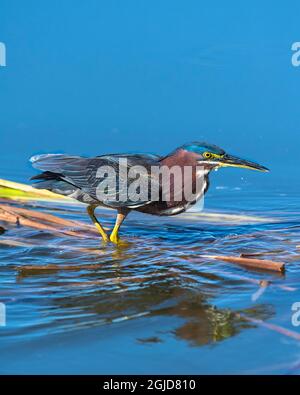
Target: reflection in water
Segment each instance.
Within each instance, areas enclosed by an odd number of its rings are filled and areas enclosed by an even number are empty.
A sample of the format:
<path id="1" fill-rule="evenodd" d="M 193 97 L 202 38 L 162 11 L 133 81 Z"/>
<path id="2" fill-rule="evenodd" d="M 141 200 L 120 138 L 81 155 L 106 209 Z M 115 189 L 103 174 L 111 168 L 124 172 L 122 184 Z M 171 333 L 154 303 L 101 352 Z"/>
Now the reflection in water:
<path id="1" fill-rule="evenodd" d="M 135 262 L 136 258 L 132 250 L 137 248 L 118 248 L 106 257 L 102 251 L 103 258 L 94 258 L 92 263 L 82 262 L 76 266 L 62 265 L 59 269 L 51 270 L 21 270 L 17 277 L 18 284 L 24 284 L 32 279 L 35 283 L 41 282 L 42 288 L 37 294 L 52 295 L 48 300 L 47 307 L 53 316 L 53 321 L 48 323 L 54 332 L 64 331 L 68 330 L 72 331 L 87 327 L 92 327 L 146 316 L 166 316 L 179 318 L 180 326 L 167 330 L 179 339 L 187 340 L 191 346 L 199 346 L 222 340 L 235 335 L 242 330 L 253 326 L 239 318 L 237 313 L 249 314 L 256 318 L 269 318 L 273 312 L 269 305 L 261 305 L 252 310 L 244 309 L 240 311 L 232 309 L 221 309 L 208 302 L 218 295 L 219 289 L 216 284 L 222 280 L 220 276 L 214 274 L 198 272 L 187 264 L 183 264 L 169 258 L 161 262 L 161 254 L 154 253 L 147 258 L 155 259 L 155 264 L 151 265 Z M 112 262 L 108 265 L 101 261 L 109 256 Z M 69 256 L 64 252 L 60 259 L 65 259 Z M 148 248 L 140 247 L 142 251 L 144 255 Z"/>
<path id="2" fill-rule="evenodd" d="M 250 314 L 256 318 L 260 317 L 264 319 L 270 318 L 273 314 L 272 308 L 267 305 L 259 305 L 255 310 L 244 309 L 237 313 L 229 309 L 219 309 L 211 305 L 202 305 L 198 303 L 197 298 L 193 301 L 185 301 L 166 313 L 184 318 L 186 321 L 183 325 L 175 329 L 174 333 L 177 338 L 185 340 L 192 346 L 202 346 L 207 344 L 224 340 L 238 334 L 241 330 L 253 327 L 254 326 L 240 319 L 238 313 Z"/>

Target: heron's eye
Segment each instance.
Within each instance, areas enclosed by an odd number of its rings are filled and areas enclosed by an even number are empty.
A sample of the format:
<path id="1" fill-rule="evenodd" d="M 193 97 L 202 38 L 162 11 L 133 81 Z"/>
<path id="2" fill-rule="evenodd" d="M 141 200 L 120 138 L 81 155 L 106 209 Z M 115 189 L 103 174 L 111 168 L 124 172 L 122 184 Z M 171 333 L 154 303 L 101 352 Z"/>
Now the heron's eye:
<path id="1" fill-rule="evenodd" d="M 209 152 L 205 152 L 204 151 L 203 156 L 205 159 L 209 159 L 212 158 L 212 154 Z"/>

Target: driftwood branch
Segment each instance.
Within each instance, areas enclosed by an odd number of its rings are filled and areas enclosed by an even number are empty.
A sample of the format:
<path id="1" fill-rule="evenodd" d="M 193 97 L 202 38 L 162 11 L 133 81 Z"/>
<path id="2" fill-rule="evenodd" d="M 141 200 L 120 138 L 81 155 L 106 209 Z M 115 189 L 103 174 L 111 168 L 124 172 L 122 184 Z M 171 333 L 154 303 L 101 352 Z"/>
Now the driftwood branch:
<path id="1" fill-rule="evenodd" d="M 249 258 L 229 256 L 210 255 L 206 255 L 202 257 L 204 257 L 216 260 L 220 260 L 247 267 L 252 268 L 282 272 L 284 272 L 285 268 L 285 263 L 270 260 L 266 260 Z"/>
<path id="2" fill-rule="evenodd" d="M 66 235 L 71 236 L 84 238 L 93 237 L 93 235 L 99 235 L 97 231 L 93 226 L 83 223 L 83 222 L 67 220 L 47 213 L 16 207 L 0 204 L 0 220 L 10 223 L 47 231 L 51 231 L 60 236 Z"/>

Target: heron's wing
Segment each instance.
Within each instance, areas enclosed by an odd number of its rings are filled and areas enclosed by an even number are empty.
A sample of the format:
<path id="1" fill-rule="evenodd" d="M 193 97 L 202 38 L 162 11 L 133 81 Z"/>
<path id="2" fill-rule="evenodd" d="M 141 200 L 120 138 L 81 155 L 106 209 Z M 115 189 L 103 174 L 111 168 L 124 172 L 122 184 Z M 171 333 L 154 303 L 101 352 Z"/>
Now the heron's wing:
<path id="1" fill-rule="evenodd" d="M 60 154 L 47 154 L 35 156 L 31 159 L 33 166 L 38 169 L 58 174 L 62 180 L 82 190 L 93 198 L 102 202 L 111 207 L 123 207 L 134 208 L 143 206 L 151 202 L 151 196 L 158 196 L 160 188 L 159 181 L 151 176 L 151 166 L 158 166 L 160 157 L 155 155 L 147 154 L 116 154 L 100 156 L 92 158 L 87 158 L 76 156 L 71 156 Z M 140 193 L 142 187 L 144 192 Z M 136 192 L 135 196 L 132 195 Z"/>

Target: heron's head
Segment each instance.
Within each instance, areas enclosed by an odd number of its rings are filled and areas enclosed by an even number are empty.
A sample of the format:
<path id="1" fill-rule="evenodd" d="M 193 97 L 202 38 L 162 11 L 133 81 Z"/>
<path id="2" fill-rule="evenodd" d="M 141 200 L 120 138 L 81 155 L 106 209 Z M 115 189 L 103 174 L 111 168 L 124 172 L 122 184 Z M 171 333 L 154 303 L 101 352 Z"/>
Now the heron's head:
<path id="1" fill-rule="evenodd" d="M 191 142 L 193 143 L 185 144 L 180 148 L 184 150 L 193 153 L 196 157 L 198 164 L 208 167 L 212 169 L 223 167 L 232 167 L 245 168 L 265 172 L 269 171 L 267 168 L 255 162 L 250 161 L 227 153 L 222 149 L 214 145 L 202 142 Z"/>

